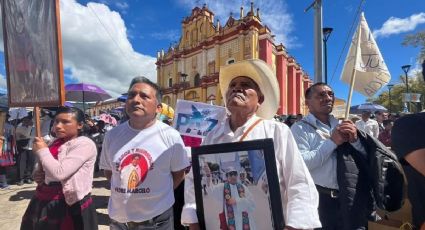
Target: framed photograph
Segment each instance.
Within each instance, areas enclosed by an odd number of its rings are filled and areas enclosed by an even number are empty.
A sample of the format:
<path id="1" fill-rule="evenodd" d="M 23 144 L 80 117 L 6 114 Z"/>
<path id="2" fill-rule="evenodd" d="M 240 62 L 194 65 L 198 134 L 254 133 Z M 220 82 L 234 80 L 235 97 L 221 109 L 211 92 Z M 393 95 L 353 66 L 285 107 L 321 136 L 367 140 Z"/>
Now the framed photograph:
<path id="1" fill-rule="evenodd" d="M 192 147 L 192 162 L 198 219 L 201 229 L 212 230 L 223 229 L 227 230 L 236 229 L 269 229 L 280 230 L 285 228 L 279 184 L 272 138 L 259 140 Z"/>
<path id="2" fill-rule="evenodd" d="M 65 99 L 64 88 L 60 28 L 59 5 L 59 0 L 47 0 L 43 1 L 35 0 L 2 0 L 2 11 L 3 33 L 5 48 L 6 71 L 7 77 L 9 105 L 11 107 L 41 106 L 45 107 L 62 105 Z"/>

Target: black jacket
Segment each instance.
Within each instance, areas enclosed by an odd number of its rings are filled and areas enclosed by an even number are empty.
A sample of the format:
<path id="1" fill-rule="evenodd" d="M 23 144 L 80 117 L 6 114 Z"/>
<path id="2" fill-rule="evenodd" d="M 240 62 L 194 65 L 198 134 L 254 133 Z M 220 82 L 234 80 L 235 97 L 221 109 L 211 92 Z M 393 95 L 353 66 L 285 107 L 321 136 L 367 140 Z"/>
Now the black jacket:
<path id="1" fill-rule="evenodd" d="M 379 216 L 377 216 L 376 211 L 377 206 L 382 209 L 390 211 L 395 211 L 401 207 L 404 196 L 404 181 L 402 169 L 395 155 L 376 139 L 367 134 L 362 131 L 358 131 L 358 137 L 366 151 L 366 156 L 357 151 L 351 144 L 345 143 L 341 145 L 336 149 L 337 153 L 337 178 L 340 192 L 339 196 L 344 225 L 344 229 L 348 230 L 361 228 L 367 226 L 368 220 L 380 220 Z M 389 160 L 391 165 L 391 170 L 386 169 Z"/>
<path id="2" fill-rule="evenodd" d="M 367 159 L 353 147 L 350 143 L 345 143 L 337 147 L 337 178 L 339 189 L 339 197 L 343 220 L 343 225 L 345 230 L 360 229 L 358 228 L 366 227 L 370 215 L 374 210 L 374 202 L 371 185 L 368 178 L 368 172 Z M 358 131 L 358 137 L 361 139 L 370 137 L 363 132 Z"/>

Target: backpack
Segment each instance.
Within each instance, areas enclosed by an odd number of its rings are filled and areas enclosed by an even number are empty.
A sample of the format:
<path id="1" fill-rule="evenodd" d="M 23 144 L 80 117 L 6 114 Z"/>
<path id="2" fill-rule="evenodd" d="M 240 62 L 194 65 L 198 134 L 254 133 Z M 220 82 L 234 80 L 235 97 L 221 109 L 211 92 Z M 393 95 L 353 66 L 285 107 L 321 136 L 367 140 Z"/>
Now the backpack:
<path id="1" fill-rule="evenodd" d="M 366 148 L 368 155 L 368 169 L 372 188 L 377 207 L 383 210 L 390 212 L 398 210 L 403 206 L 406 195 L 407 181 L 402 166 L 397 157 L 389 148 L 376 139 L 368 135 L 365 139 L 359 135 Z"/>

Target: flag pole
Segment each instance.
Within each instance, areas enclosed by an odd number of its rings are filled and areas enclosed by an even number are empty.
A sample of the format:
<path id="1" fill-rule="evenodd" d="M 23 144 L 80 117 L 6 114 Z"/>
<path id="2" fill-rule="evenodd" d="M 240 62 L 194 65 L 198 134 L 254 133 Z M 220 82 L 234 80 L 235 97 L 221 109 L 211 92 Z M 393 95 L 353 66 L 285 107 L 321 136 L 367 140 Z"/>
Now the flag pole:
<path id="1" fill-rule="evenodd" d="M 40 116 L 40 108 L 37 106 L 35 106 L 33 110 L 33 114 L 35 119 L 34 118 L 35 122 L 35 129 L 36 133 L 35 136 L 37 137 L 41 137 L 41 133 Z"/>
<path id="2" fill-rule="evenodd" d="M 344 119 L 347 120 L 349 116 L 351 103 L 352 96 L 355 80 L 355 68 L 353 68 L 351 77 L 349 93 L 347 102 L 346 107 Z"/>
<path id="3" fill-rule="evenodd" d="M 353 90 L 354 89 L 355 79 L 355 74 L 357 62 L 358 60 L 359 50 L 361 39 L 361 21 L 360 19 L 357 34 L 358 34 L 357 39 L 356 49 L 354 63 L 351 76 L 349 93 L 348 96 L 346 107 L 344 119 L 347 120 L 349 116 L 351 103 Z"/>

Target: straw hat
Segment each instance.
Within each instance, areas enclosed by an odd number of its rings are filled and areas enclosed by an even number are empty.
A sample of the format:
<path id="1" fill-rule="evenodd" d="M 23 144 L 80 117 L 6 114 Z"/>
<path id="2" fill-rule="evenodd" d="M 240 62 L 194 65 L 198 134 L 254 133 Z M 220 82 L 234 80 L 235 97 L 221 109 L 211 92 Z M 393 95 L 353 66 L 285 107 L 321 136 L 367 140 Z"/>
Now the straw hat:
<path id="1" fill-rule="evenodd" d="M 228 89 L 230 83 L 234 78 L 242 76 L 248 77 L 258 84 L 261 91 L 264 95 L 264 102 L 261 104 L 256 113 L 259 116 L 266 119 L 271 119 L 276 114 L 279 104 L 279 100 L 280 94 L 276 77 L 274 71 L 264 61 L 257 59 L 250 59 L 223 66 L 220 69 L 219 78 L 220 88 L 223 95 L 224 101 L 226 104 L 226 93 Z"/>

